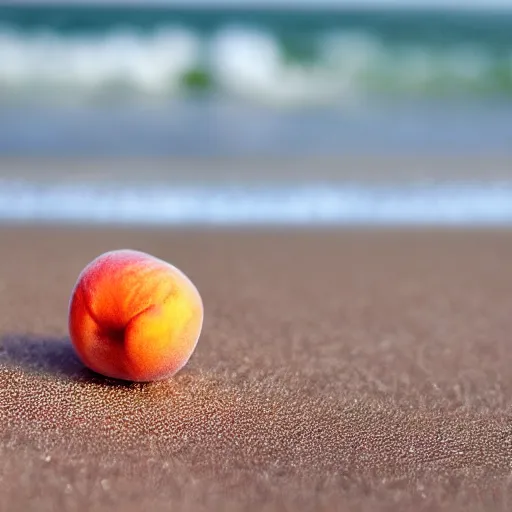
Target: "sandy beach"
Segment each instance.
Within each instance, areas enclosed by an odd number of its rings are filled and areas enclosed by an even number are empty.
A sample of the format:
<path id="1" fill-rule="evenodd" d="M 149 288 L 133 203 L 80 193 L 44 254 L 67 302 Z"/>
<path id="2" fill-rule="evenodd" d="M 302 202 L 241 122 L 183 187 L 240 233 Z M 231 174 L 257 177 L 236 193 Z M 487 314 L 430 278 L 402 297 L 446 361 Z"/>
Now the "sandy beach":
<path id="1" fill-rule="evenodd" d="M 223 231 L 3 226 L 0 237 L 0 510 L 49 511 L 228 510 L 509 510 L 512 500 L 512 350 L 512 290 L 508 278 L 512 256 L 512 234 L 506 231 L 286 230 Z M 203 335 L 189 364 L 175 379 L 167 382 L 132 385 L 109 381 L 87 371 L 75 357 L 67 337 L 67 308 L 70 291 L 81 268 L 102 251 L 125 247 L 143 250 L 172 262 L 186 272 L 202 292 L 206 314 Z"/>

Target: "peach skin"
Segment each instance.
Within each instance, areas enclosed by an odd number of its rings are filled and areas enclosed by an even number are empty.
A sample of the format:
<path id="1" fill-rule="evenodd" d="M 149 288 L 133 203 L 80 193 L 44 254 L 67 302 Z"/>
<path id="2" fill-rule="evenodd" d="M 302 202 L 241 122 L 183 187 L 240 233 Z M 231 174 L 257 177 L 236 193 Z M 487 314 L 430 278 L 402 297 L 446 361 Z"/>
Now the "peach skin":
<path id="1" fill-rule="evenodd" d="M 148 254 L 132 250 L 118 250 L 103 254 L 86 266 L 79 276 L 72 293 L 69 308 L 69 331 L 72 343 L 79 357 L 88 368 L 107 377 L 138 382 L 146 382 L 171 377 L 187 363 L 195 348 L 201 332 L 203 320 L 203 305 L 199 292 L 186 275 L 170 264 Z"/>

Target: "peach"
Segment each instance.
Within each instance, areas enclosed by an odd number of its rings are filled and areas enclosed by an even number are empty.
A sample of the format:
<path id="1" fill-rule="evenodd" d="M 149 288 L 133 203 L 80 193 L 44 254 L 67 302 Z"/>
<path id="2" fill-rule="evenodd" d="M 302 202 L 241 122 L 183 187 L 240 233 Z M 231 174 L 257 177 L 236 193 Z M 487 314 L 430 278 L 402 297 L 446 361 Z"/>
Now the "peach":
<path id="1" fill-rule="evenodd" d="M 199 292 L 186 275 L 170 264 L 148 254 L 132 250 L 118 250 L 103 254 L 86 266 L 79 276 L 72 293 L 69 308 L 69 332 L 73 346 L 85 366 L 102 375 L 118 379 L 141 382 L 153 381 L 171 377 L 187 363 L 195 348 L 201 332 L 203 320 L 203 306 Z"/>

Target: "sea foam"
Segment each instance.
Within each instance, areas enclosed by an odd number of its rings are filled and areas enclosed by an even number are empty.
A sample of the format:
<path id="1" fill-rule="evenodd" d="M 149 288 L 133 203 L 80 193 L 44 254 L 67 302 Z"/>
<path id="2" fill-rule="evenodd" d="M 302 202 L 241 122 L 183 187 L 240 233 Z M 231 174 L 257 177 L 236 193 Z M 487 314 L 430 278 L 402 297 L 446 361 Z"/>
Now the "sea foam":
<path id="1" fill-rule="evenodd" d="M 456 183 L 425 186 L 330 186 L 314 184 L 298 186 L 220 187 L 193 186 L 173 187 L 162 185 L 121 186 L 112 184 L 41 184 L 0 180 L 0 220 L 6 221 L 147 225 L 248 226 L 252 225 L 317 226 L 327 225 L 412 226 L 426 225 L 439 226 L 493 226 L 512 225 L 512 185 Z"/>

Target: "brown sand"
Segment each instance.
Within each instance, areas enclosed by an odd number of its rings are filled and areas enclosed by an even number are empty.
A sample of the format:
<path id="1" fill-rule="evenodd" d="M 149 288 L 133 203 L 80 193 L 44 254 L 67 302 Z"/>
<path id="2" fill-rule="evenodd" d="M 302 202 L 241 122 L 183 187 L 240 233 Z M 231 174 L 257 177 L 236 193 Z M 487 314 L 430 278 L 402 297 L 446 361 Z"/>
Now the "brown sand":
<path id="1" fill-rule="evenodd" d="M 45 511 L 282 510 L 420 510 L 512 510 L 512 232 L 368 232 L 189 232 L 3 227 L 0 236 L 0 511 Z M 174 263 L 188 273 L 201 290 L 207 310 L 203 335 L 189 366 L 172 381 L 145 385 L 129 385 L 103 379 L 83 369 L 71 350 L 66 331 L 67 300 L 78 273 L 89 260 L 105 250 L 124 247 L 145 250 Z"/>

